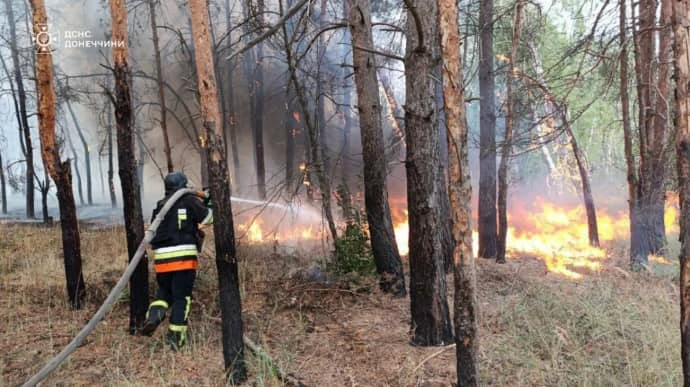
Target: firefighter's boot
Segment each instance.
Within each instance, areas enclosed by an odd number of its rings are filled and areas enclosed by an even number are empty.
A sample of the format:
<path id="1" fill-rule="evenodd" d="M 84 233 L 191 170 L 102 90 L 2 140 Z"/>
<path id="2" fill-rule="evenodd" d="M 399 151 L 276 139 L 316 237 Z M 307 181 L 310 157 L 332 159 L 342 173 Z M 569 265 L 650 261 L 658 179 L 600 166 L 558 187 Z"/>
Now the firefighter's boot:
<path id="1" fill-rule="evenodd" d="M 168 306 L 167 302 L 160 300 L 155 300 L 150 306 L 146 316 L 146 320 L 142 328 L 141 333 L 146 336 L 151 336 L 159 325 L 165 318 L 166 313 Z"/>
<path id="2" fill-rule="evenodd" d="M 185 345 L 186 341 L 186 331 L 187 327 L 182 325 L 177 325 L 171 324 L 168 331 L 167 336 L 167 340 L 172 350 L 177 352 Z"/>

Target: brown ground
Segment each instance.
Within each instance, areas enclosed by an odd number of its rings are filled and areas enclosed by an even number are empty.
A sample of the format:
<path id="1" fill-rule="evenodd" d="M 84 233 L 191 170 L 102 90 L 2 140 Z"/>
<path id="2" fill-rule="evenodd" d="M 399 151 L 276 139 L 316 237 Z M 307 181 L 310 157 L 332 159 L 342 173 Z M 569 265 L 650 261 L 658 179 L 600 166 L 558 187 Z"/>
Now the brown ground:
<path id="1" fill-rule="evenodd" d="M 482 385 L 675 385 L 679 383 L 676 288 L 673 275 L 631 274 L 621 268 L 621 262 L 611 262 L 601 274 L 589 274 L 585 280 L 571 281 L 546 272 L 542 263 L 534 259 L 516 259 L 503 266 L 485 261 L 479 262 L 478 277 L 481 312 L 481 351 Z M 455 379 L 454 347 L 419 348 L 409 345 L 409 299 L 392 299 L 380 293 L 372 281 L 330 281 L 324 278 L 313 280 L 304 268 L 315 260 L 314 247 L 251 246 L 240 247 L 245 332 L 271 355 L 280 367 L 309 386 L 371 386 L 452 385 Z M 126 262 L 125 245 L 121 228 L 82 232 L 84 262 L 89 302 L 82 311 L 67 310 L 58 229 L 0 224 L 0 271 L 2 275 L 0 286 L 0 385 L 20 385 L 66 345 L 90 318 L 121 274 Z M 54 385 L 223 385 L 222 361 L 214 263 L 210 258 L 203 260 L 195 290 L 188 350 L 173 354 L 163 343 L 164 326 L 151 338 L 127 335 L 128 313 L 127 297 L 122 298 L 81 348 L 43 384 Z M 272 368 L 255 356 L 248 356 L 251 385 L 279 385 Z M 672 272 L 678 268 L 671 263 L 661 268 Z"/>

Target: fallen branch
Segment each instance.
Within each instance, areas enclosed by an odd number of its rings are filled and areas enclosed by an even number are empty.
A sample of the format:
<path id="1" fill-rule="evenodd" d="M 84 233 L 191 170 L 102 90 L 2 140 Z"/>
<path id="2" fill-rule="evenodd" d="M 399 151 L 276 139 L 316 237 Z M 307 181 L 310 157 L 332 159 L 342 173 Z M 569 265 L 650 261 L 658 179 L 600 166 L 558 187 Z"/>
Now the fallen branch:
<path id="1" fill-rule="evenodd" d="M 440 350 L 430 355 L 424 359 L 413 369 L 412 374 L 415 374 L 418 369 L 428 361 L 433 358 L 436 357 L 451 348 L 455 348 L 456 344 L 452 344 L 452 345 L 447 346 Z"/>

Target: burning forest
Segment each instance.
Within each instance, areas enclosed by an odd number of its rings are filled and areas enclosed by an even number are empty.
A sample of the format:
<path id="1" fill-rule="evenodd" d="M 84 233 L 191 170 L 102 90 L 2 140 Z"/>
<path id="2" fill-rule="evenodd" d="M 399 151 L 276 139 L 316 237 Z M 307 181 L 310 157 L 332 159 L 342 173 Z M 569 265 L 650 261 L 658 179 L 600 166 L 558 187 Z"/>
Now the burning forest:
<path id="1" fill-rule="evenodd" d="M 690 145 L 688 59 L 690 1 L 379 0 L 110 0 L 102 2 L 50 0 L 1 0 L 0 5 L 0 221 L 0 264 L 4 327 L 0 331 L 0 384 L 341 385 L 690 385 L 690 216 L 686 205 L 690 191 Z"/>

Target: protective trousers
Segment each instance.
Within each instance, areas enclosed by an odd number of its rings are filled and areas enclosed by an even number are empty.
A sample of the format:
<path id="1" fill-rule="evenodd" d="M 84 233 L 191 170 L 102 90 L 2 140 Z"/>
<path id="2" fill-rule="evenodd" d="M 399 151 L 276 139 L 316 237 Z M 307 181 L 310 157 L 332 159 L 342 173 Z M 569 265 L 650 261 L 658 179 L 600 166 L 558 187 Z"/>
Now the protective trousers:
<path id="1" fill-rule="evenodd" d="M 159 273 L 156 275 L 158 286 L 156 293 L 155 299 L 151 304 L 149 310 L 149 315 L 164 315 L 167 309 L 170 308 L 171 312 L 169 320 L 168 339 L 171 345 L 178 348 L 185 344 L 186 338 L 187 324 L 191 303 L 191 298 L 196 274 L 196 270 L 183 270 L 171 272 Z"/>

